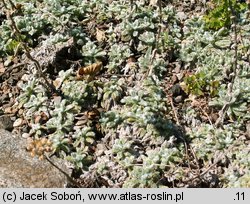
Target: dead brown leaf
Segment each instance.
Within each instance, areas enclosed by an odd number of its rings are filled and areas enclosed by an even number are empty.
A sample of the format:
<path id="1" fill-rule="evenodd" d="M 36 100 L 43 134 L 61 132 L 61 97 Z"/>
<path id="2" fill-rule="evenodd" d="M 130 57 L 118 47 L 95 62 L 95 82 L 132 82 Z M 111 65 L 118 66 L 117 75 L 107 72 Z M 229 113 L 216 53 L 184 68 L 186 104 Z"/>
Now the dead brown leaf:
<path id="1" fill-rule="evenodd" d="M 84 67 L 82 67 L 78 70 L 77 75 L 78 77 L 82 77 L 84 75 L 89 75 L 93 76 L 95 75 L 101 70 L 102 66 L 102 62 L 98 61 L 100 62 L 97 62 L 88 66 Z"/>
<path id="2" fill-rule="evenodd" d="M 96 29 L 96 38 L 98 42 L 102 42 L 105 41 L 106 38 L 105 33 L 105 32 L 97 28 Z"/>
<path id="3" fill-rule="evenodd" d="M 3 63 L 1 61 L 0 66 L 0 73 L 4 73 L 6 69 L 5 68 Z"/>
<path id="4" fill-rule="evenodd" d="M 58 78 L 53 81 L 53 84 L 57 90 L 58 89 L 61 87 L 62 83 L 62 79 Z"/>
<path id="5" fill-rule="evenodd" d="M 97 110 L 99 109 L 93 108 L 91 110 L 87 111 L 87 115 L 88 119 L 93 120 L 99 117 L 100 116 L 100 112 Z"/>

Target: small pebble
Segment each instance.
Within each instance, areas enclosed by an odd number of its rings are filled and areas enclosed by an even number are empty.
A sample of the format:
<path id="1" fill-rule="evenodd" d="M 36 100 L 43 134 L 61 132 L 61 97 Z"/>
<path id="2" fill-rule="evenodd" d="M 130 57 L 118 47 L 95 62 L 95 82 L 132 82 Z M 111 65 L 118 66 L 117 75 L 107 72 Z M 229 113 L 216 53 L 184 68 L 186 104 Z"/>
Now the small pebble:
<path id="1" fill-rule="evenodd" d="M 174 100 L 175 103 L 182 103 L 183 101 L 183 96 L 180 95 L 180 96 L 175 97 Z"/>
<path id="2" fill-rule="evenodd" d="M 3 116 L 0 116 L 0 129 L 3 129 L 11 131 L 13 128 L 13 123 L 10 116 L 5 115 L 1 115 Z"/>
<path id="3" fill-rule="evenodd" d="M 9 98 L 8 94 L 2 94 L 0 97 L 0 101 L 4 101 L 9 100 Z"/>
<path id="4" fill-rule="evenodd" d="M 30 75 L 26 74 L 24 74 L 21 79 L 23 81 L 29 81 L 30 79 Z"/>
<path id="5" fill-rule="evenodd" d="M 23 109 L 19 109 L 18 112 L 19 115 L 21 115 L 25 112 L 24 111 Z"/>
<path id="6" fill-rule="evenodd" d="M 28 133 L 23 133 L 22 136 L 24 138 L 29 138 L 30 136 L 30 134 Z"/>
<path id="7" fill-rule="evenodd" d="M 13 127 L 18 127 L 22 125 L 23 123 L 23 119 L 22 118 L 18 118 L 17 121 L 16 119 L 13 125 Z"/>
<path id="8" fill-rule="evenodd" d="M 5 115 L 6 114 L 8 114 L 12 113 L 12 107 L 6 107 L 4 110 Z"/>
<path id="9" fill-rule="evenodd" d="M 104 150 L 97 150 L 95 153 L 97 157 L 104 155 Z"/>
<path id="10" fill-rule="evenodd" d="M 18 110 L 17 107 L 11 106 L 13 107 L 7 107 L 4 109 L 4 113 L 7 114 L 16 114 Z"/>

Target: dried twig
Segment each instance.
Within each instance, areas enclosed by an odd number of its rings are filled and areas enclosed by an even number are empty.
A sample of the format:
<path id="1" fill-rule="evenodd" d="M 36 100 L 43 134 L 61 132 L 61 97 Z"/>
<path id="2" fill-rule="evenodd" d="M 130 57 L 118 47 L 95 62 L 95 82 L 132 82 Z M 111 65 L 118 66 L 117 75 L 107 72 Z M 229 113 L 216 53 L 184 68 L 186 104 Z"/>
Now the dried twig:
<path id="1" fill-rule="evenodd" d="M 200 173 L 194 177 L 184 181 L 186 183 L 194 180 L 198 178 L 202 179 L 200 178 L 205 175 L 207 173 L 220 162 L 222 161 L 224 155 L 228 155 L 226 154 L 228 153 L 233 149 L 234 145 L 229 146 L 231 147 L 227 147 L 229 148 L 225 150 L 224 154 L 220 155 L 216 158 L 214 160 L 215 162 L 207 167 L 202 173 Z"/>
<path id="2" fill-rule="evenodd" d="M 61 173 L 65 175 L 69 182 L 73 184 L 73 185 L 78 187 L 81 188 L 82 186 L 77 182 L 69 175 L 67 174 L 69 173 L 67 173 L 59 167 L 52 161 L 48 158 L 48 156 L 44 154 L 45 159 L 54 167 L 60 171 Z"/>
<path id="3" fill-rule="evenodd" d="M 28 63 L 21 63 L 17 64 L 15 66 L 9 67 L 8 66 L 8 70 L 7 68 L 3 74 L 4 75 L 10 72 L 15 69 L 19 69 L 18 70 L 22 67 L 26 65 Z"/>
<path id="4" fill-rule="evenodd" d="M 188 160 L 188 166 L 191 171 L 192 169 L 190 165 L 191 161 L 189 156 L 189 152 L 188 150 L 189 148 L 195 160 L 195 162 L 197 166 L 198 170 L 199 169 L 199 165 L 198 160 L 195 154 L 195 153 L 190 145 L 189 146 L 183 136 L 180 136 L 180 138 L 182 141 L 184 145 L 185 149 L 186 156 Z M 169 96 L 169 99 L 172 109 L 173 112 L 176 120 L 177 125 L 180 125 L 180 123 L 177 112 L 174 106 L 173 100 L 171 96 Z"/>
<path id="5" fill-rule="evenodd" d="M 131 13 L 133 10 L 133 4 L 134 4 L 133 0 L 130 0 L 130 7 Z"/>
<path id="6" fill-rule="evenodd" d="M 178 115 L 174 106 L 173 100 L 171 96 L 168 97 L 172 108 L 172 110 L 174 114 L 176 121 L 177 125 L 180 125 L 180 121 L 179 120 Z"/>
<path id="7" fill-rule="evenodd" d="M 198 178 L 200 178 L 205 175 L 208 171 L 218 164 L 220 160 L 218 160 L 218 161 L 211 165 L 206 168 L 206 170 L 205 170 L 201 173 L 192 178 L 189 179 L 184 181 L 186 183 L 194 180 Z"/>
<path id="8" fill-rule="evenodd" d="M 159 46 L 160 37 L 162 30 L 162 0 L 158 0 L 159 16 L 159 22 L 158 31 L 156 35 L 156 39 L 155 48 L 152 53 L 151 61 L 151 65 L 148 72 L 148 76 L 151 76 L 153 71 L 153 62 L 156 56 L 157 50 L 158 52 Z"/>

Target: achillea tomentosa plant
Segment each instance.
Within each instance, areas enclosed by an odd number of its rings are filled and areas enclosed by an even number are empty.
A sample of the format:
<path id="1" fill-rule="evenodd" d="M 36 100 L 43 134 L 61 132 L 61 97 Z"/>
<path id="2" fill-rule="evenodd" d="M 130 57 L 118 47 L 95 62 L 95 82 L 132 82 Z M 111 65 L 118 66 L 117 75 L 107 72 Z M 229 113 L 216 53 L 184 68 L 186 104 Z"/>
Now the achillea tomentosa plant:
<path id="1" fill-rule="evenodd" d="M 125 81 L 123 78 L 119 79 L 120 80 L 113 78 L 115 79 L 110 78 L 112 79 L 108 82 L 104 84 L 103 92 L 103 96 L 101 104 L 104 109 L 109 110 L 112 106 L 116 106 L 117 105 L 124 94 L 125 86 Z"/>
<path id="2" fill-rule="evenodd" d="M 133 12 L 129 18 L 124 18 L 120 25 L 121 27 L 121 37 L 122 41 L 129 41 L 134 38 L 138 38 L 140 34 L 141 34 L 146 31 L 153 31 L 155 28 L 154 20 L 155 22 L 157 19 L 157 17 L 153 15 L 153 11 L 151 10 L 146 9 L 142 7 L 141 8 L 137 8 L 141 10 L 142 11 Z"/>
<path id="3" fill-rule="evenodd" d="M 39 85 L 39 80 L 38 80 L 34 77 L 32 77 L 32 79 L 28 81 L 27 82 L 27 83 L 20 84 L 19 86 L 23 92 L 18 98 L 18 99 L 22 105 L 28 102 L 30 99 L 32 95 L 37 95 L 39 94 L 46 95 L 46 91 L 43 86 Z"/>
<path id="4" fill-rule="evenodd" d="M 94 42 L 90 41 L 88 41 L 84 46 L 83 44 L 82 49 L 81 51 L 82 55 L 84 58 L 87 64 L 88 63 L 94 63 L 98 60 L 102 59 L 106 54 L 106 52 L 96 46 Z"/>
<path id="5" fill-rule="evenodd" d="M 229 104 L 229 107 L 226 113 L 227 116 L 232 120 L 236 120 L 241 119 L 246 120 L 244 119 L 249 119 L 249 117 L 246 113 L 248 109 L 249 99 L 249 95 L 250 91 L 248 86 L 245 85 L 250 84 L 250 80 L 247 79 L 241 80 L 237 78 L 234 84 L 233 91 L 232 95 L 230 97 L 228 96 L 226 86 L 222 85 L 218 93 L 218 97 L 209 102 L 210 107 L 222 108 L 225 104 Z M 229 98 L 232 97 L 232 99 Z"/>
<path id="6" fill-rule="evenodd" d="M 77 102 L 77 103 L 83 107 L 87 107 L 92 104 L 95 103 L 97 95 L 97 94 L 95 91 L 93 83 L 91 84 L 86 83 L 88 82 L 82 81 L 68 81 L 62 84 L 62 91 L 64 95 L 68 100 Z"/>
<path id="7" fill-rule="evenodd" d="M 55 104 L 55 109 L 51 112 L 52 117 L 47 121 L 46 126 L 46 127 L 50 133 L 49 137 L 53 143 L 53 147 L 57 153 L 61 154 L 61 155 L 65 154 L 63 152 L 67 153 L 71 152 L 69 147 L 70 143 L 69 137 L 68 139 L 67 134 L 73 129 L 74 113 L 77 112 L 77 111 L 75 107 L 76 104 L 71 104 L 69 105 L 67 100 L 64 99 L 61 103 L 57 104 Z"/>
<path id="8" fill-rule="evenodd" d="M 143 160 L 142 166 L 136 166 L 130 171 L 129 172 L 129 176 L 125 182 L 123 186 L 124 187 L 140 188 L 151 187 L 157 187 L 161 186 L 161 182 L 159 181 L 164 177 L 164 172 L 166 172 L 171 169 L 177 169 L 175 165 L 175 164 L 180 162 L 182 159 L 182 153 L 176 148 L 171 148 L 167 145 L 166 141 L 165 143 L 161 145 L 161 147 L 155 149 L 147 152 L 147 156 L 142 156 L 142 162 Z M 175 173 L 167 178 L 170 182 L 173 178 L 173 180 L 177 177 L 180 172 L 176 171 Z"/>
<path id="9" fill-rule="evenodd" d="M 188 132 L 189 136 L 192 141 L 192 148 L 196 153 L 197 159 L 202 160 L 204 164 L 208 164 L 212 159 L 215 162 L 219 162 L 222 166 L 224 173 L 218 175 L 221 183 L 224 187 L 245 187 L 249 186 L 249 171 L 250 161 L 248 156 L 249 148 L 247 147 L 239 141 L 240 132 L 238 131 L 241 124 L 232 124 L 224 125 L 223 128 L 215 128 L 210 125 L 202 125 L 195 128 L 192 131 Z"/>
<path id="10" fill-rule="evenodd" d="M 52 117 L 46 124 L 49 130 L 50 129 L 56 132 L 56 131 L 69 132 L 71 129 L 73 124 L 74 116 L 73 114 L 77 112 L 78 112 L 77 109 L 78 108 L 76 103 L 74 104 L 75 103 L 68 104 L 68 101 L 64 99 L 59 104 L 55 104 L 55 109 L 51 112 Z"/>
<path id="11" fill-rule="evenodd" d="M 158 87 L 154 82 L 149 80 L 141 83 L 145 86 L 143 88 L 139 87 L 133 87 L 133 88 L 129 90 L 129 96 L 124 97 L 121 101 L 130 111 L 126 113 L 126 111 L 124 111 L 125 117 L 128 122 L 132 122 L 136 121 L 140 124 L 148 124 L 152 123 L 153 124 L 157 122 L 157 117 L 155 116 L 162 114 L 166 111 L 165 101 L 163 99 L 163 92 L 160 88 L 159 90 Z"/>
<path id="12" fill-rule="evenodd" d="M 156 41 L 157 27 L 154 23 L 158 22 L 158 18 L 150 8 L 137 7 L 141 8 L 135 12 L 131 13 L 131 18 L 128 23 L 126 18 L 116 17 L 122 22 L 114 25 L 113 30 L 105 32 L 108 39 L 117 38 L 119 43 L 114 40 L 107 51 L 102 50 L 97 43 L 90 40 L 86 42 L 86 36 L 80 36 L 76 26 L 68 32 L 79 40 L 77 42 L 83 38 L 79 45 L 82 45 L 81 53 L 85 64 L 91 64 L 108 56 L 109 62 L 104 68 L 110 73 L 123 73 L 123 68 L 126 64 L 128 59 L 134 55 L 130 45 L 135 40 L 139 42 L 138 50 L 147 54 L 142 54 L 139 59 L 136 70 L 143 75 L 152 67 L 152 78 L 146 79 L 137 84 L 130 82 L 133 85 L 127 90 L 125 89 L 127 82 L 123 78 L 119 79 L 114 77 L 108 82 L 100 83 L 95 80 L 93 82 L 79 81 L 74 81 L 72 77 L 72 70 L 64 71 L 59 72 L 57 89 L 62 91 L 63 97 L 59 104 L 54 102 L 50 104 L 50 117 L 44 125 L 33 125 L 31 132 L 35 132 L 37 136 L 48 134 L 53 144 L 54 151 L 58 154 L 72 162 L 76 168 L 84 168 L 89 166 L 90 162 L 93 162 L 90 152 L 89 146 L 94 145 L 95 134 L 91 127 L 87 126 L 75 132 L 72 127 L 74 122 L 74 114 L 79 112 L 92 105 L 96 104 L 97 100 L 101 100 L 101 105 L 108 111 L 102 114 L 101 120 L 100 120 L 103 132 L 109 135 L 109 133 L 115 134 L 116 131 L 121 131 L 121 134 L 129 134 L 126 131 L 122 133 L 124 127 L 131 127 L 132 131 L 131 134 L 138 136 L 138 138 L 152 139 L 152 145 L 158 145 L 171 135 L 171 124 L 165 119 L 166 105 L 163 92 L 160 87 L 159 79 L 166 70 L 166 63 L 163 55 L 157 54 L 152 64 L 152 58 L 153 50 L 156 46 Z M 131 169 L 133 172 L 133 164 L 136 157 L 130 149 L 133 141 L 129 142 L 126 140 L 116 138 L 112 152 L 116 155 L 116 160 L 122 167 Z M 54 19 L 60 29 L 60 24 L 58 20 L 60 16 L 56 11 L 50 17 L 51 25 Z M 62 25 L 70 22 L 71 16 L 71 11 L 62 21 Z M 59 7 L 57 6 L 63 2 L 55 3 L 50 3 L 49 9 Z M 64 13 L 65 9 L 64 5 L 58 12 Z M 126 69 L 127 74 L 132 70 Z M 120 29 L 125 25 L 125 30 Z M 96 8 L 103 8 L 101 5 Z M 127 14 L 124 11 L 122 15 Z M 115 37 L 113 31 L 116 31 Z M 154 172 L 160 175 L 160 172 Z M 90 12 L 87 8 L 86 12 Z M 96 83 L 99 87 L 95 87 Z"/>
<path id="13" fill-rule="evenodd" d="M 78 131 L 73 130 L 75 117 L 76 114 L 85 109 L 96 102 L 96 95 L 93 86 L 84 81 L 72 81 L 73 77 L 73 70 L 68 70 L 66 71 L 60 71 L 57 80 L 61 84 L 56 88 L 60 88 L 63 94 L 64 98 L 56 100 L 49 101 L 49 99 L 46 95 L 45 89 L 39 84 L 39 80 L 35 79 L 35 76 L 32 76 L 33 80 L 27 82 L 27 84 L 22 85 L 23 93 L 19 96 L 19 101 L 28 111 L 24 113 L 25 117 L 31 121 L 31 127 L 30 134 L 36 137 L 42 137 L 46 134 L 52 142 L 53 151 L 62 157 L 70 161 L 77 168 L 84 168 L 92 162 L 92 158 L 89 154 L 89 148 L 87 147 L 94 143 L 95 135 L 91 127 L 85 126 L 77 130 Z M 34 123 L 34 116 L 38 115 L 42 112 L 47 114 L 48 120 L 43 122 L 43 124 L 38 123 Z"/>
<path id="14" fill-rule="evenodd" d="M 177 164 L 181 159 L 181 152 L 174 147 L 170 145 L 166 142 L 172 133 L 171 123 L 164 119 L 164 114 L 166 110 L 166 105 L 164 99 L 163 100 L 164 95 L 161 89 L 153 79 L 148 79 L 128 89 L 127 96 L 123 97 L 120 105 L 123 105 L 123 108 L 116 107 L 112 110 L 104 114 L 100 121 L 104 132 L 108 135 L 118 133 L 119 137 L 114 140 L 112 151 L 115 161 L 124 169 L 128 169 L 129 175 L 123 186 L 130 187 L 154 187 L 158 186 L 158 182 L 166 169 L 168 169 L 172 162 Z M 149 151 L 142 150 L 147 156 L 142 156 L 136 148 L 136 140 L 142 140 L 142 146 L 144 146 L 144 142 L 153 145 L 160 146 L 161 151 L 155 150 Z M 143 162 L 142 166 L 136 164 L 139 159 Z"/>
<path id="15" fill-rule="evenodd" d="M 115 160 L 122 166 L 125 168 L 132 168 L 130 167 L 134 164 L 135 158 L 135 157 L 133 154 L 133 149 L 132 147 L 133 141 L 130 140 L 130 142 L 126 137 L 122 137 L 120 138 L 115 140 L 114 143 L 112 150 L 112 152 L 115 156 Z"/>
<path id="16" fill-rule="evenodd" d="M 147 73 L 151 68 L 152 70 L 152 74 L 157 78 L 162 78 L 163 74 L 166 70 L 167 64 L 166 62 L 161 55 L 156 55 L 156 56 L 152 63 L 152 57 L 151 59 L 153 52 L 151 47 L 149 48 L 148 48 L 144 56 L 143 54 L 138 60 L 138 64 L 140 68 L 139 72 L 143 74 Z"/>
<path id="17" fill-rule="evenodd" d="M 72 137 L 74 139 L 73 146 L 76 150 L 75 152 L 71 152 L 69 156 L 66 157 L 67 160 L 73 163 L 74 166 L 79 169 L 87 169 L 87 166 L 89 166 L 89 164 L 93 162 L 93 156 L 89 154 L 90 149 L 89 149 L 91 145 L 93 145 L 95 141 L 95 134 L 92 129 L 91 127 L 85 127 L 75 132 Z"/>
<path id="18" fill-rule="evenodd" d="M 229 158 L 232 162 L 230 163 L 228 168 L 225 168 L 225 173 L 222 175 L 223 187 L 227 187 L 242 188 L 244 187 L 249 188 L 250 186 L 250 180 L 249 171 L 250 161 L 249 157 L 245 156 L 249 154 L 249 148 L 247 148 L 243 145 L 239 145 L 234 147 L 228 156 Z"/>
<path id="19" fill-rule="evenodd" d="M 74 37 L 77 42 L 80 45 L 86 42 L 86 37 L 81 27 L 77 26 L 77 23 L 84 19 L 88 14 L 93 6 L 86 1 L 54 1 L 46 0 L 42 2 L 34 1 L 25 1 L 11 0 L 15 4 L 19 4 L 22 15 L 19 15 L 17 10 L 17 15 L 13 17 L 16 23 L 17 27 L 20 31 L 22 35 L 22 39 L 18 40 L 14 38 L 13 39 L 14 33 L 10 27 L 10 21 L 4 21 L 0 26 L 0 33 L 1 31 L 0 40 L 0 49 L 3 54 L 7 55 L 16 53 L 19 49 L 20 40 L 26 42 L 33 47 L 37 45 L 41 40 L 47 40 L 47 44 L 52 44 L 63 41 L 67 41 L 70 37 Z M 8 7 L 11 8 L 8 1 L 7 3 Z"/>
<path id="20" fill-rule="evenodd" d="M 194 86 L 201 85 L 201 89 L 211 88 L 210 81 L 223 83 L 233 61 L 234 55 L 230 30 L 225 28 L 215 31 L 206 30 L 206 25 L 202 19 L 182 20 L 176 13 L 174 7 L 164 6 L 160 14 L 158 5 L 151 5 L 146 1 L 134 1 L 134 5 L 130 5 L 129 1 L 103 1 L 99 0 L 89 1 L 54 1 L 47 0 L 42 2 L 34 1 L 30 3 L 25 2 L 23 9 L 24 16 L 16 16 L 18 26 L 24 36 L 24 40 L 34 47 L 36 43 L 49 44 L 54 44 L 60 41 L 65 41 L 73 36 L 76 45 L 82 55 L 81 64 L 85 66 L 101 61 L 103 68 L 90 82 L 84 79 L 76 81 L 73 69 L 58 72 L 56 90 L 62 94 L 59 98 L 49 97 L 37 79 L 31 80 L 22 87 L 23 93 L 18 99 L 28 110 L 24 114 L 31 123 L 31 134 L 35 137 L 47 137 L 51 140 L 54 152 L 72 163 L 76 169 L 89 170 L 98 167 L 98 179 L 112 174 L 106 170 L 115 165 L 115 169 L 121 169 L 127 173 L 121 180 L 119 185 L 126 187 L 158 187 L 176 181 L 182 181 L 187 174 L 184 147 L 176 140 L 173 123 L 167 120 L 168 110 L 165 95 L 161 83 L 168 66 L 168 59 L 176 58 L 184 64 L 184 68 L 193 69 L 197 73 L 189 79 L 197 81 Z M 238 137 L 237 127 L 230 125 L 214 130 L 211 125 L 203 124 L 200 121 L 192 126 L 192 130 L 187 132 L 196 156 L 206 164 L 210 164 L 214 152 L 229 150 Z M 237 108 L 243 105 L 240 111 L 228 109 L 228 115 L 236 115 L 238 120 L 247 119 L 246 109 L 249 104 L 249 79 L 247 58 L 248 42 L 244 38 L 239 43 L 239 64 L 242 68 L 236 77 L 233 89 L 234 101 L 230 101 L 230 106 Z M 249 175 L 246 170 L 249 165 L 246 159 L 236 161 L 230 150 L 227 155 L 236 162 L 235 166 L 243 168 L 244 172 L 237 172 L 231 180 L 225 177 L 232 173 L 234 168 L 225 170 L 226 174 L 219 178 L 225 181 L 225 185 L 232 186 L 234 181 L 240 186 L 248 182 Z M 18 41 L 8 41 L 13 33 L 8 26 L 8 22 L 4 21 L 0 26 L 0 52 L 11 54 L 18 49 Z M 87 123 L 77 129 L 73 129 L 76 119 L 76 114 L 81 115 L 93 107 L 101 107 L 105 109 L 100 115 L 100 119 L 92 123 Z M 218 90 L 209 104 L 220 108 L 226 101 L 226 86 L 215 86 Z M 95 145 L 104 143 L 110 147 L 111 152 L 106 150 L 102 158 L 94 159 Z M 47 112 L 48 119 L 41 124 L 33 121 L 32 116 L 42 112 Z M 194 109 L 188 110 L 184 118 L 192 122 L 197 115 Z M 103 138 L 97 137 L 95 123 L 99 123 Z M 100 42 L 96 36 L 99 29 L 107 43 Z M 245 152 L 237 150 L 236 157 L 240 158 Z M 245 31 L 241 34 L 246 37 L 249 29 L 245 24 Z M 190 81 L 186 82 L 190 90 L 194 88 Z M 29 42 L 25 36 L 30 36 L 35 42 Z M 35 25 L 29 23 L 24 27 L 27 19 Z"/>
<path id="21" fill-rule="evenodd" d="M 191 21 L 187 21 L 184 34 L 185 40 L 180 51 L 181 59 L 187 64 L 184 66 L 195 69 L 200 72 L 196 75 L 206 73 L 205 81 L 200 81 L 198 85 L 206 84 L 206 81 L 219 83 L 231 77 L 228 74 L 234 64 L 234 53 L 232 41 L 232 36 L 229 35 L 229 30 L 222 28 L 217 31 L 206 31 L 204 28 L 204 23 L 201 19 L 195 22 Z M 209 103 L 210 106 L 218 108 L 222 108 L 225 104 L 229 104 L 229 107 L 227 111 L 227 116 L 234 120 L 240 118 L 248 118 L 246 113 L 249 95 L 249 90 L 248 88 L 249 80 L 244 73 L 248 70 L 244 57 L 246 54 L 244 42 L 243 41 L 238 44 L 239 49 L 237 59 L 239 70 L 236 72 L 241 76 L 236 76 L 230 97 L 228 93 L 228 88 L 225 84 L 220 86 L 214 95 L 215 96 Z M 196 88 L 197 95 L 203 94 L 201 88 Z M 246 22 L 244 22 L 239 25 L 244 27 Z M 186 85 L 189 86 L 188 82 L 188 78 L 186 78 Z M 211 83 L 206 85 L 208 86 L 215 85 Z M 246 31 L 242 29 L 243 36 Z M 196 85 L 192 81 L 192 86 Z M 232 97 L 231 101 L 228 100 Z"/>
<path id="22" fill-rule="evenodd" d="M 125 62 L 127 58 L 129 58 L 132 54 L 128 45 L 124 44 L 115 44 L 111 46 L 108 54 L 109 58 L 109 64 L 107 65 L 108 71 L 108 72 L 113 73 L 120 73 L 121 71 L 121 64 Z"/>
<path id="23" fill-rule="evenodd" d="M 32 77 L 32 79 L 25 84 L 20 84 L 20 87 L 23 92 L 17 99 L 19 102 L 19 107 L 23 106 L 26 110 L 25 111 L 25 115 L 27 119 L 29 119 L 34 120 L 34 116 L 36 113 L 40 113 L 42 112 L 48 115 L 49 115 L 49 110 L 48 105 L 49 107 L 49 102 L 45 88 L 39 83 L 39 80 L 34 77 Z"/>
<path id="24" fill-rule="evenodd" d="M 238 135 L 234 128 L 236 127 L 227 126 L 223 127 L 226 129 L 214 129 L 214 127 L 210 125 L 202 125 L 198 127 L 193 129 L 190 133 L 190 137 L 192 140 L 193 144 L 193 148 L 196 153 L 198 159 L 203 159 L 205 163 L 206 162 L 210 161 L 210 160 L 213 156 L 215 151 L 225 150 L 230 147 L 233 143 Z"/>
<path id="25" fill-rule="evenodd" d="M 115 129 L 121 122 L 125 125 L 135 125 L 139 127 L 144 134 L 141 135 L 145 135 L 147 133 L 152 135 L 161 135 L 160 132 L 169 128 L 167 120 L 166 119 L 164 123 L 164 113 L 166 110 L 166 101 L 163 100 L 164 95 L 162 90 L 155 83 L 151 78 L 141 83 L 143 84 L 133 87 L 128 90 L 128 96 L 123 97 L 120 102 L 124 104 L 122 109 L 114 109 L 104 114 L 107 117 L 103 117 L 101 120 L 103 126 L 107 130 L 115 125 L 114 121 L 120 121 L 116 124 Z M 109 120 L 106 119 L 112 116 L 114 116 Z M 168 135 L 168 131 L 166 131 L 165 134 Z M 113 122 L 110 121 L 113 120 Z"/>

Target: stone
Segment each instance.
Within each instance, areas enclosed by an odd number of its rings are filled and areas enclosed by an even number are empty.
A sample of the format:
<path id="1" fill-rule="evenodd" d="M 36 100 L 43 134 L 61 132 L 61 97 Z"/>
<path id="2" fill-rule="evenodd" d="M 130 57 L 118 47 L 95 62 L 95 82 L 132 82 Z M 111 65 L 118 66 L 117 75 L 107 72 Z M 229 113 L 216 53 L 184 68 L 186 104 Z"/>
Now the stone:
<path id="1" fill-rule="evenodd" d="M 30 134 L 28 133 L 23 133 L 22 136 L 24 138 L 29 138 L 30 136 Z"/>
<path id="2" fill-rule="evenodd" d="M 181 84 L 176 84 L 172 86 L 171 90 L 172 94 L 174 97 L 179 96 L 184 96 L 185 94 L 185 93 L 181 86 L 179 85 Z"/>
<path id="3" fill-rule="evenodd" d="M 10 116 L 6 115 L 2 115 L 1 117 L 0 115 L 0 129 L 3 129 L 11 131 L 13 128 L 13 121 L 12 121 Z"/>
<path id="4" fill-rule="evenodd" d="M 177 12 L 177 14 L 176 14 L 178 18 L 182 21 L 186 20 L 187 18 L 187 16 L 184 12 L 180 11 L 181 12 Z"/>
<path id="5" fill-rule="evenodd" d="M 8 94 L 2 93 L 0 97 L 0 102 L 1 104 L 9 99 Z"/>
<path id="6" fill-rule="evenodd" d="M 5 130 L 1 129 L 0 130 L 0 188 L 15 188 L 19 187 L 26 188 L 61 188 L 66 186 L 68 182 L 66 176 L 54 167 L 46 160 L 40 160 L 37 158 L 32 158 L 26 150 L 27 140 L 21 137 L 22 136 L 15 135 Z M 52 157 L 51 160 L 64 171 L 70 175 L 70 172 L 63 161 L 55 157 Z"/>
<path id="7" fill-rule="evenodd" d="M 74 45 L 74 41 L 72 36 L 67 42 L 58 43 L 54 45 L 51 45 L 45 44 L 34 49 L 32 49 L 31 53 L 32 57 L 36 59 L 40 63 L 41 67 L 46 68 L 48 68 L 46 70 L 48 74 L 57 74 L 62 70 L 67 70 L 71 68 L 72 67 L 79 66 L 77 61 L 81 59 L 81 55 L 79 54 L 77 49 Z M 30 65 L 33 63 L 28 63 L 28 68 L 30 68 L 34 65 Z M 30 58 L 25 60 L 30 61 Z"/>
<path id="8" fill-rule="evenodd" d="M 13 127 L 18 127 L 22 125 L 23 123 L 23 119 L 22 118 L 18 118 L 18 120 L 17 118 L 13 124 Z"/>
<path id="9" fill-rule="evenodd" d="M 184 101 L 184 97 L 180 95 L 181 96 L 174 97 L 173 101 L 176 103 L 182 103 Z"/>

